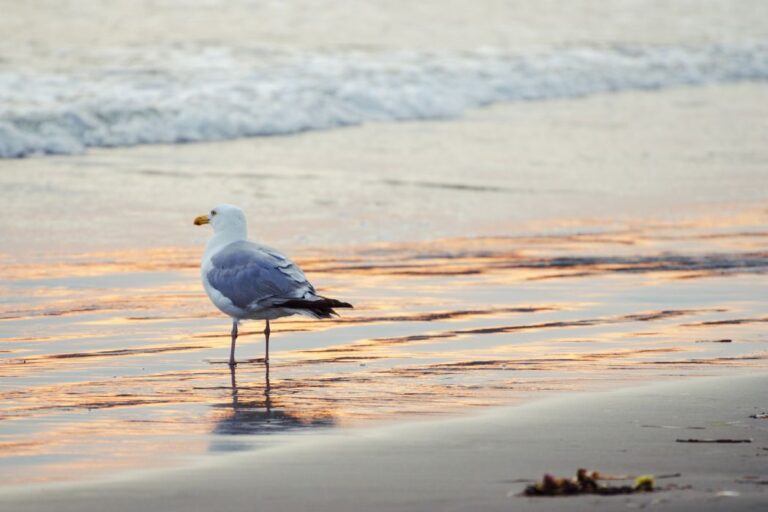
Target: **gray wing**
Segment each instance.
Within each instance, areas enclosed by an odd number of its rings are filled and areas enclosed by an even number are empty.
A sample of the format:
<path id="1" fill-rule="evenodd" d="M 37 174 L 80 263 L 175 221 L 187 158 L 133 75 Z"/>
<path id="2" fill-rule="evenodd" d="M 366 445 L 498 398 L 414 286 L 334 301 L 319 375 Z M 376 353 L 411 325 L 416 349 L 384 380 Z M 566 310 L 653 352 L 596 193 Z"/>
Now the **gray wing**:
<path id="1" fill-rule="evenodd" d="M 299 298 L 309 298 L 315 295 L 315 290 L 306 278 L 302 270 L 288 258 L 275 249 L 248 241 L 239 241 L 228 245 L 212 258 L 212 267 L 206 275 L 210 285 L 232 301 L 234 305 L 242 309 L 251 310 L 274 306 L 285 300 Z"/>

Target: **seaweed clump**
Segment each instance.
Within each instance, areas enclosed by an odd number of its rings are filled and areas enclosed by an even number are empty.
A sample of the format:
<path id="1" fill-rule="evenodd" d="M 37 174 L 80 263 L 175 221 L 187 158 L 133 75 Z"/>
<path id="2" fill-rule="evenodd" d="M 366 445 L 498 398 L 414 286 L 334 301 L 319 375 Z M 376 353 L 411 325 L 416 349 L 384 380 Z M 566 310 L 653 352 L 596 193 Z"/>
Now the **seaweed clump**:
<path id="1" fill-rule="evenodd" d="M 645 492 L 653 492 L 655 488 L 655 478 L 651 475 L 643 475 L 636 478 L 633 485 L 613 486 L 602 484 L 598 481 L 603 479 L 599 472 L 595 471 L 590 472 L 583 468 L 578 470 L 575 478 L 559 478 L 549 474 L 545 474 L 540 482 L 527 486 L 523 494 L 527 496 L 560 496 L 586 494 L 609 495 L 621 495 Z"/>

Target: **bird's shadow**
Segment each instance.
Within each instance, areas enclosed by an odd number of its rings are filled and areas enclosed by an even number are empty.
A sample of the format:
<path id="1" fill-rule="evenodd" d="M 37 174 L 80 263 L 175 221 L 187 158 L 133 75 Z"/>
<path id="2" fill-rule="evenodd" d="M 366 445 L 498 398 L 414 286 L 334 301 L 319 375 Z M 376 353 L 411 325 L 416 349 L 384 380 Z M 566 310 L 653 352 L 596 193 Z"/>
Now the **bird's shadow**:
<path id="1" fill-rule="evenodd" d="M 237 378 L 237 367 L 230 367 L 230 401 L 212 406 L 225 412 L 216 422 L 212 432 L 214 436 L 210 446 L 210 451 L 236 451 L 253 449 L 258 443 L 259 438 L 250 436 L 260 436 L 300 429 L 333 427 L 336 423 L 334 417 L 325 410 L 320 415 L 304 409 L 294 412 L 289 411 L 289 405 L 279 396 L 280 388 L 274 388 L 271 381 L 269 364 L 265 363 L 263 383 L 238 385 Z M 232 436 L 239 436 L 236 441 Z"/>

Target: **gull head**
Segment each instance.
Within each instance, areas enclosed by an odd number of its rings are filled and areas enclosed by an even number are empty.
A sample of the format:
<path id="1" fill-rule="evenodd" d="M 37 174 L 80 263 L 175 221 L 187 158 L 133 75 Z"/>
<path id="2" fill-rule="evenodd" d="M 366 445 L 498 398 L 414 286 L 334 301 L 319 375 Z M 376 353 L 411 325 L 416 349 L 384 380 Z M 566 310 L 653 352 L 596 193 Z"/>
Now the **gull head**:
<path id="1" fill-rule="evenodd" d="M 194 224 L 197 225 L 211 224 L 215 233 L 221 233 L 242 234 L 244 238 L 246 231 L 246 218 L 244 212 L 239 208 L 235 206 L 227 204 L 222 204 L 213 208 L 209 214 L 199 216 L 194 219 Z"/>

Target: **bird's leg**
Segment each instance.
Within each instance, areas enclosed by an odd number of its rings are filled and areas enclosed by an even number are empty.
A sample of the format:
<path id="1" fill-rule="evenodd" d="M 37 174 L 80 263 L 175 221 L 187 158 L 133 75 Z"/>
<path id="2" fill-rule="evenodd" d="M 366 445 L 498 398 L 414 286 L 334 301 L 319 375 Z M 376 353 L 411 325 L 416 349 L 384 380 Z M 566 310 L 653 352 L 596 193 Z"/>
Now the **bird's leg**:
<path id="1" fill-rule="evenodd" d="M 269 319 L 267 319 L 266 322 L 266 326 L 264 332 L 266 342 L 265 353 L 265 363 L 268 369 L 269 361 L 269 339 L 271 331 L 270 326 Z"/>
<path id="2" fill-rule="evenodd" d="M 269 412 L 271 407 L 270 394 L 270 389 L 271 391 L 269 372 L 270 372 L 269 359 L 269 338 L 271 330 L 269 321 L 267 318 L 264 332 L 266 341 L 265 346 L 265 389 L 266 403 L 267 411 Z"/>
<path id="3" fill-rule="evenodd" d="M 233 318 L 233 324 L 231 334 L 231 349 L 230 353 L 229 366 L 233 368 L 236 364 L 235 359 L 235 347 L 236 341 L 238 334 L 238 320 Z"/>
<path id="4" fill-rule="evenodd" d="M 271 415 L 272 402 L 271 401 L 271 387 L 269 375 L 269 365 L 267 362 L 266 366 L 264 396 L 265 394 L 265 408 L 268 415 Z"/>
<path id="5" fill-rule="evenodd" d="M 233 410 L 236 410 L 238 407 L 238 389 L 236 381 L 236 366 L 230 366 L 231 378 L 231 388 L 232 402 Z"/>

